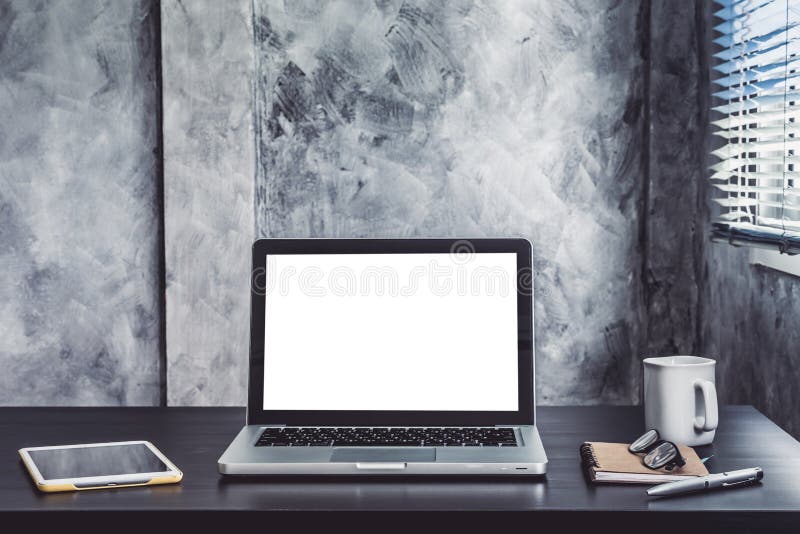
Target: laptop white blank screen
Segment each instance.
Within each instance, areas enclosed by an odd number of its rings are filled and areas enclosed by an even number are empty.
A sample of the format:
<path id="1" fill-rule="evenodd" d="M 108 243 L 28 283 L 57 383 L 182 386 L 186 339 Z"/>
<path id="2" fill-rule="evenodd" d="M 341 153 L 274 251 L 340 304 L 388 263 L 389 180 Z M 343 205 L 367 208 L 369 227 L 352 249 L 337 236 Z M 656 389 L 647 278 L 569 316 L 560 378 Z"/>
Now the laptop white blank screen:
<path id="1" fill-rule="evenodd" d="M 264 410 L 475 411 L 518 411 L 517 269 L 515 253 L 427 254 L 312 254 L 267 256 L 265 309 Z"/>

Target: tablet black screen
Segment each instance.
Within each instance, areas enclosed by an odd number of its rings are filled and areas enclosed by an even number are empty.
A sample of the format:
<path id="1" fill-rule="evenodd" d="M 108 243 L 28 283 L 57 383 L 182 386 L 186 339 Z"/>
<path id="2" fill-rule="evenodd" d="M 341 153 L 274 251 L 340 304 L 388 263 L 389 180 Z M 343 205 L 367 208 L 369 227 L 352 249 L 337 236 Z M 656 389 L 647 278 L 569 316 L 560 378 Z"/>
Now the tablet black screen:
<path id="1" fill-rule="evenodd" d="M 48 480 L 72 478 L 117 475 L 168 471 L 169 469 L 146 445 L 139 443 L 121 445 L 110 445 L 29 451 L 30 456 L 44 479 Z"/>

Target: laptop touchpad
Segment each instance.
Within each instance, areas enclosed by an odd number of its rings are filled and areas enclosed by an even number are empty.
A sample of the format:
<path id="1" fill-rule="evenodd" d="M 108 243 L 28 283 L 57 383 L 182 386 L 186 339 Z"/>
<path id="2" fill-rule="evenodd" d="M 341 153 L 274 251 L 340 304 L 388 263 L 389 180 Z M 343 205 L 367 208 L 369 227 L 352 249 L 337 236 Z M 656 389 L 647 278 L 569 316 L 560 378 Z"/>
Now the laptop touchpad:
<path id="1" fill-rule="evenodd" d="M 341 447 L 333 450 L 330 460 L 332 462 L 433 462 L 436 458 L 435 448 L 401 448 L 403 447 L 385 448 Z"/>

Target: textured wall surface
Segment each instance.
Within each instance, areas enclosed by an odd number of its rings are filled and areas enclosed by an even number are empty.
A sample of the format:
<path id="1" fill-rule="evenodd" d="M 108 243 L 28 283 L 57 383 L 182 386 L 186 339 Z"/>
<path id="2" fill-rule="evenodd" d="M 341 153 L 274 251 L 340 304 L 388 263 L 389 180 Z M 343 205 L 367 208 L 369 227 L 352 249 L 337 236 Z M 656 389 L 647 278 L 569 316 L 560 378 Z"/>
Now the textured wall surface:
<path id="1" fill-rule="evenodd" d="M 224 1 L 208 0 L 185 2 L 166 0 L 161 3 L 163 66 L 165 230 L 167 280 L 166 297 L 167 320 L 168 404 L 185 405 L 245 404 L 249 335 L 249 256 L 254 234 L 253 209 L 254 168 L 252 102 L 253 45 L 251 0 Z"/>
<path id="2" fill-rule="evenodd" d="M 0 405 L 157 404 L 164 385 L 170 404 L 244 404 L 246 383 L 249 249 L 253 236 L 338 236 L 523 235 L 535 242 L 538 396 L 541 403 L 625 403 L 639 400 L 639 359 L 649 354 L 695 353 L 717 358 L 720 401 L 753 404 L 798 437 L 800 420 L 794 408 L 800 391 L 799 279 L 749 264 L 749 250 L 708 243 L 707 139 L 709 2 L 669 1 L 411 2 L 162 1 L 165 281 L 160 280 L 157 45 L 156 1 L 0 2 L 0 366 Z M 167 383 L 160 382 L 161 310 L 162 282 L 166 284 Z"/>
<path id="3" fill-rule="evenodd" d="M 260 236 L 524 236 L 533 240 L 535 259 L 538 400 L 544 403 L 625 403 L 638 401 L 640 298 L 639 203 L 642 195 L 643 46 L 646 36 L 639 2 L 453 2 L 347 1 L 327 3 L 256 0 L 254 30 L 256 42 L 256 226 Z"/>
<path id="4" fill-rule="evenodd" d="M 704 141 L 707 117 L 705 110 L 708 86 L 700 21 L 703 15 L 703 2 L 677 1 L 653 1 L 651 5 L 649 107 L 650 126 L 648 134 L 646 228 L 642 250 L 646 256 L 644 277 L 645 299 L 646 356 L 661 356 L 681 354 L 696 354 L 699 349 L 699 295 L 698 284 L 702 277 L 703 255 L 708 236 L 702 204 L 705 190 L 702 186 L 707 178 L 705 167 L 706 155 Z"/>
<path id="5" fill-rule="evenodd" d="M 7 405 L 148 405 L 158 403 L 160 391 L 159 373 L 160 313 L 158 304 L 157 215 L 157 100 L 154 2 L 146 1 L 21 2 L 0 1 L 0 368 L 0 404 Z"/>
<path id="6" fill-rule="evenodd" d="M 704 254 L 699 307 L 701 323 L 700 339 L 704 353 L 718 360 L 717 373 L 718 391 L 722 402 L 752 404 L 800 440 L 800 413 L 797 408 L 800 397 L 800 284 L 800 278 L 751 263 L 751 251 L 746 248 L 736 248 L 724 243 L 708 243 Z M 708 180 L 703 180 L 698 211 L 706 235 L 710 233 L 709 222 L 716 207 L 711 206 Z M 707 4 L 698 22 L 707 51 L 711 49 L 711 10 Z M 703 141 L 704 154 L 718 147 L 719 140 L 706 137 Z M 709 90 L 700 91 L 700 109 L 708 109 Z M 708 83 L 708 69 L 705 65 L 701 79 Z M 708 155 L 704 168 L 717 161 Z M 700 57 L 709 58 L 708 54 L 701 52 Z"/>
<path id="7" fill-rule="evenodd" d="M 798 303 L 800 299 L 800 279 L 765 267 L 750 264 L 750 250 L 737 249 L 726 244 L 710 244 L 708 251 L 708 274 L 703 281 L 707 284 L 703 336 L 705 354 L 718 360 L 717 377 L 719 394 L 723 402 L 752 404 L 797 438 L 800 438 L 800 418 L 797 407 L 800 396 L 800 322 L 798 318 Z"/>
<path id="8" fill-rule="evenodd" d="M 750 250 L 709 242 L 709 222 L 712 211 L 708 181 L 709 149 L 713 140 L 708 138 L 709 76 L 711 41 L 711 11 L 709 2 L 677 2 L 653 1 L 652 5 L 650 107 L 651 125 L 649 151 L 647 269 L 646 285 L 648 354 L 698 354 L 717 359 L 717 390 L 722 403 L 753 404 L 795 436 L 800 438 L 800 419 L 795 408 L 800 397 L 800 325 L 798 304 L 800 297 L 800 279 L 751 263 Z"/>

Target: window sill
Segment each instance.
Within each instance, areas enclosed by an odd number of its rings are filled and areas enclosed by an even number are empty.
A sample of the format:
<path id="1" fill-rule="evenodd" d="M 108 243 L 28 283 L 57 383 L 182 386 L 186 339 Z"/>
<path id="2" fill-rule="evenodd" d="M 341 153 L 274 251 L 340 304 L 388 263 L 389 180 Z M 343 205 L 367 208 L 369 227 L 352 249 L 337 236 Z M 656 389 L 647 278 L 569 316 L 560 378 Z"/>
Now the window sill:
<path id="1" fill-rule="evenodd" d="M 750 263 L 765 266 L 769 268 L 800 277 L 800 255 L 791 256 L 786 254 L 782 254 L 774 250 L 769 250 L 758 248 L 752 248 L 750 254 Z"/>

